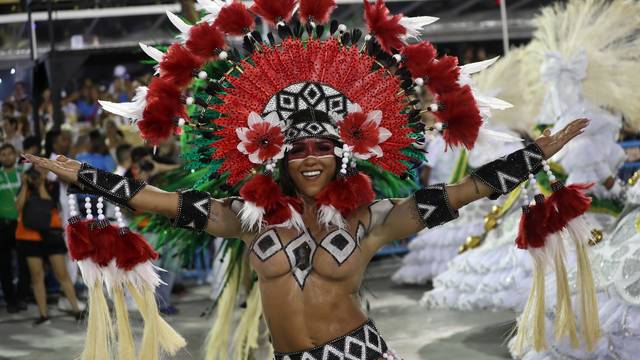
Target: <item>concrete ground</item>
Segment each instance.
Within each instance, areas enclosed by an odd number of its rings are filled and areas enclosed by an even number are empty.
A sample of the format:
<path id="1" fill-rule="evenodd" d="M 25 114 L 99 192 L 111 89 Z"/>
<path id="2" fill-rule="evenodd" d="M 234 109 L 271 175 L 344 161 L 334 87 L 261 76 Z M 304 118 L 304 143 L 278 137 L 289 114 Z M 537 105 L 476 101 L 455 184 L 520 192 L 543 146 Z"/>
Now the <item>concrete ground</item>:
<path id="1" fill-rule="evenodd" d="M 440 360 L 461 359 L 488 360 L 509 358 L 504 339 L 513 325 L 514 314 L 506 312 L 458 312 L 438 310 L 427 310 L 416 304 L 424 292 L 424 287 L 399 287 L 391 283 L 389 274 L 398 266 L 398 258 L 374 263 L 370 268 L 365 283 L 365 292 L 370 304 L 370 314 L 389 345 L 407 360 L 418 359 Z M 36 315 L 35 305 L 30 305 L 29 310 L 18 315 L 8 315 L 4 309 L 0 309 L 0 359 L 72 360 L 80 354 L 84 339 L 84 325 L 76 324 L 73 319 L 51 306 L 52 324 L 33 329 L 30 324 Z M 180 310 L 179 315 L 165 317 L 187 340 L 189 345 L 177 355 L 175 359 L 203 359 L 201 347 L 212 320 L 199 316 L 209 303 L 208 297 L 209 289 L 205 286 L 190 288 L 188 295 L 176 298 L 175 303 Z M 141 319 L 136 315 L 131 315 L 136 335 L 141 335 Z"/>

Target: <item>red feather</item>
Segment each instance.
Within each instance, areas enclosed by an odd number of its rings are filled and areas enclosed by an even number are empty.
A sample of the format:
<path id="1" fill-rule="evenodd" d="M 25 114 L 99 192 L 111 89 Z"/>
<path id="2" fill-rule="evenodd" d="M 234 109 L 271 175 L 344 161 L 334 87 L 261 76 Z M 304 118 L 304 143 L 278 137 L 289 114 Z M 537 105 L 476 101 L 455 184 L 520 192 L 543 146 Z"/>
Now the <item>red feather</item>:
<path id="1" fill-rule="evenodd" d="M 128 271 L 132 270 L 138 264 L 143 263 L 149 260 L 156 260 L 159 256 L 144 239 L 142 236 L 127 229 L 126 229 L 124 234 L 114 241 L 114 255 L 116 260 L 116 264 L 118 268 Z"/>
<path id="2" fill-rule="evenodd" d="M 529 222 L 528 214 L 530 207 L 527 205 L 523 207 L 518 228 L 518 231 L 515 242 L 517 247 L 520 249 L 528 249 L 528 242 L 526 229 L 528 226 L 528 220 Z"/>
<path id="3" fill-rule="evenodd" d="M 200 68 L 202 64 L 202 60 L 197 57 L 193 56 L 189 50 L 180 44 L 174 42 L 168 49 L 159 65 L 160 69 L 160 77 L 164 79 L 180 88 L 187 86 L 191 81 L 193 77 L 193 70 Z"/>
<path id="4" fill-rule="evenodd" d="M 289 21 L 293 14 L 293 11 L 296 4 L 296 0 L 254 0 L 254 4 L 251 6 L 250 10 L 265 20 L 272 25 L 274 25 L 280 21 Z"/>
<path id="5" fill-rule="evenodd" d="M 316 197 L 317 205 L 331 205 L 339 211 L 343 217 L 347 217 L 354 211 L 362 207 L 370 204 L 375 198 L 375 194 L 372 188 L 371 179 L 363 173 L 359 172 L 352 176 L 340 177 L 333 181 L 320 192 Z"/>
<path id="6" fill-rule="evenodd" d="M 153 102 L 155 100 L 160 100 L 165 101 L 168 99 L 180 99 L 182 91 L 172 83 L 162 78 L 154 77 L 149 85 L 149 90 L 147 94 L 147 103 Z"/>
<path id="7" fill-rule="evenodd" d="M 143 113 L 143 120 L 136 122 L 143 138 L 156 145 L 172 135 L 177 129 L 175 118 L 187 118 L 184 107 L 180 100 L 181 90 L 167 80 L 162 78 L 153 78 L 149 86 L 149 91 L 147 95 L 147 105 Z"/>
<path id="8" fill-rule="evenodd" d="M 299 17 L 302 23 L 306 23 L 309 19 L 313 19 L 316 24 L 322 24 L 327 22 L 331 14 L 336 7 L 335 0 L 300 0 Z"/>
<path id="9" fill-rule="evenodd" d="M 438 111 L 434 113 L 438 120 L 446 125 L 443 135 L 445 142 L 450 146 L 464 145 L 466 148 L 471 149 L 475 143 L 479 133 L 479 129 L 482 124 L 482 118 L 470 88 L 467 84 L 466 86 L 456 91 L 445 93 L 438 97 L 438 102 L 444 105 L 444 109 Z"/>
<path id="10" fill-rule="evenodd" d="M 181 117 L 187 120 L 187 116 L 182 105 L 179 100 L 169 98 L 164 101 L 158 99 L 153 101 L 148 104 L 143 113 L 143 119 L 136 124 L 140 130 L 142 138 L 150 142 L 154 145 L 158 145 L 159 143 L 173 135 L 179 129 L 175 120 Z"/>
<path id="11" fill-rule="evenodd" d="M 290 205 L 300 212 L 302 208 L 301 202 L 297 199 L 283 194 L 280 187 L 271 176 L 260 174 L 253 176 L 250 180 L 246 182 L 240 190 L 241 197 L 245 200 L 253 203 L 265 210 L 264 221 L 272 225 L 283 223 L 291 218 L 291 212 Z"/>
<path id="12" fill-rule="evenodd" d="M 371 4 L 368 0 L 364 0 L 365 19 L 369 30 L 376 38 L 384 51 L 391 53 L 391 49 L 401 49 L 405 46 L 401 38 L 406 33 L 406 29 L 399 23 L 402 18 L 401 14 L 395 15 L 391 15 L 383 0 L 376 0 L 375 5 Z"/>
<path id="13" fill-rule="evenodd" d="M 73 218 L 69 219 L 69 223 L 66 228 L 67 245 L 72 259 L 78 261 L 83 260 L 93 255 L 95 249 L 91 240 L 88 225 L 88 221 L 83 221 L 76 217 L 77 221 Z"/>
<path id="14" fill-rule="evenodd" d="M 591 198 L 584 193 L 594 185 L 591 183 L 589 184 L 573 184 L 563 187 L 555 192 L 549 197 L 548 202 L 557 209 L 558 217 L 561 217 L 563 223 L 566 225 L 572 220 L 584 214 L 589 209 L 591 202 Z"/>
<path id="15" fill-rule="evenodd" d="M 545 239 L 549 233 L 545 223 L 547 214 L 545 203 L 543 195 L 538 195 L 541 199 L 536 201 L 535 205 L 529 207 L 529 211 L 526 215 L 527 219 L 525 226 L 526 238 L 528 246 L 534 248 L 540 248 L 545 246 Z"/>
<path id="16" fill-rule="evenodd" d="M 419 42 L 419 43 L 406 46 L 402 51 L 402 55 L 406 59 L 403 63 L 408 69 L 414 78 L 423 77 L 427 77 L 437 54 L 436 50 L 431 43 L 424 41 Z"/>
<path id="17" fill-rule="evenodd" d="M 254 29 L 255 23 L 255 19 L 242 2 L 238 0 L 235 0 L 231 5 L 225 6 L 220 10 L 219 14 L 214 23 L 221 31 L 228 34 L 241 36 Z"/>
<path id="18" fill-rule="evenodd" d="M 215 54 L 216 49 L 223 49 L 225 46 L 225 42 L 224 35 L 212 24 L 206 22 L 206 21 L 193 26 L 192 27 L 189 33 L 189 37 L 185 45 L 190 52 L 205 59 L 212 58 Z"/>
<path id="19" fill-rule="evenodd" d="M 95 246 L 95 251 L 91 258 L 95 263 L 102 267 L 107 266 L 114 257 L 114 249 L 115 243 L 119 237 L 118 229 L 109 224 L 108 226 L 95 228 L 91 230 L 91 238 Z"/>
<path id="20" fill-rule="evenodd" d="M 456 90 L 460 88 L 458 81 L 460 74 L 460 70 L 458 66 L 458 61 L 457 57 L 445 55 L 438 60 L 430 62 L 426 74 L 428 87 L 433 93 L 440 94 Z"/>

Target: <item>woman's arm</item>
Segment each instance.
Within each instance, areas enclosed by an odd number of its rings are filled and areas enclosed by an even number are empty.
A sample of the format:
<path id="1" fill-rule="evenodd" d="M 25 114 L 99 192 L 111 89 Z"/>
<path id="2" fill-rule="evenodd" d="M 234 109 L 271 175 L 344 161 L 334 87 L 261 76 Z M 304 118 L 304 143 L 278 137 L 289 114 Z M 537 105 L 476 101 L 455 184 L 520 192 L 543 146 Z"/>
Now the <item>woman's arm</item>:
<path id="1" fill-rule="evenodd" d="M 212 199 L 208 193 L 193 190 L 177 192 L 167 192 L 153 186 L 121 177 L 111 173 L 103 172 L 83 166 L 80 162 L 59 155 L 55 161 L 31 155 L 23 155 L 27 160 L 56 174 L 65 183 L 84 186 L 87 191 L 98 194 L 119 205 L 129 207 L 136 212 L 151 212 L 158 213 L 173 219 L 174 226 L 198 230 L 205 230 L 214 236 L 227 237 L 239 237 L 243 235 L 241 224 L 232 208 L 230 201 L 223 201 Z"/>
<path id="2" fill-rule="evenodd" d="M 16 207 L 18 211 L 18 213 L 22 213 L 26 200 L 28 193 L 26 180 L 27 178 L 23 173 L 23 178 L 22 185 L 17 195 L 16 200 Z"/>
<path id="3" fill-rule="evenodd" d="M 441 184 L 431 185 L 417 191 L 413 196 L 395 201 L 392 206 L 388 206 L 388 216 L 376 218 L 385 219 L 384 222 L 370 225 L 370 235 L 372 245 L 378 248 L 390 242 L 406 238 L 415 234 L 426 227 L 431 228 L 457 218 L 457 210 L 462 207 L 472 202 L 485 197 L 493 198 L 509 192 L 519 185 L 526 177 L 529 172 L 537 172 L 541 167 L 540 163 L 542 159 L 547 159 L 555 154 L 569 141 L 583 132 L 589 121 L 585 119 L 580 119 L 574 121 L 558 133 L 551 135 L 548 130 L 531 145 L 481 167 L 474 173 L 455 184 Z"/>

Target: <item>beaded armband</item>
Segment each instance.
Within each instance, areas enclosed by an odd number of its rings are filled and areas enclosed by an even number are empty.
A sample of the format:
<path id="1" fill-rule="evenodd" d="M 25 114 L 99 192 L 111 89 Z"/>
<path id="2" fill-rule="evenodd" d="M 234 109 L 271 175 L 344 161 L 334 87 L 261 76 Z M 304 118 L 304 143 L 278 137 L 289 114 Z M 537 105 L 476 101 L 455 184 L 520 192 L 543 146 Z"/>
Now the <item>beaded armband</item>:
<path id="1" fill-rule="evenodd" d="M 458 211 L 451 208 L 444 183 L 428 186 L 415 192 L 414 195 L 417 211 L 422 222 L 427 228 L 431 228 L 440 225 L 457 218 L 459 215 Z"/>
<path id="2" fill-rule="evenodd" d="M 83 163 L 78 173 L 78 181 L 83 192 L 102 196 L 107 200 L 117 205 L 131 209 L 128 203 L 146 184 L 144 181 L 132 180 L 110 172 L 97 169 L 85 163 Z"/>
<path id="3" fill-rule="evenodd" d="M 496 199 L 501 195 L 507 194 L 514 190 L 517 186 L 528 178 L 529 174 L 534 174 L 542 169 L 543 152 L 535 142 L 526 147 L 491 162 L 482 166 L 472 173 L 472 176 L 479 180 L 493 189 L 494 193 L 488 197 L 491 199 Z"/>
<path id="4" fill-rule="evenodd" d="M 172 226 L 193 230 L 200 232 L 206 228 L 212 204 L 212 199 L 209 193 L 196 190 L 179 190 L 178 193 L 179 196 L 177 214 L 176 218 L 172 222 Z"/>

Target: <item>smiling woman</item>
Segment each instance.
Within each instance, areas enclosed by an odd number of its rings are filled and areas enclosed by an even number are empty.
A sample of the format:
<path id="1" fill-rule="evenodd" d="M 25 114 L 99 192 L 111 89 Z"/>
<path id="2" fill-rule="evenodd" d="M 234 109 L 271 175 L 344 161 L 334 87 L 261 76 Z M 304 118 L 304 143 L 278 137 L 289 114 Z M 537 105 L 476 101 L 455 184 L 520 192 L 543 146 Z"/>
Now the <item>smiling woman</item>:
<path id="1" fill-rule="evenodd" d="M 249 250 L 251 266 L 257 273 L 262 305 L 278 360 L 342 358 L 374 360 L 399 359 L 361 308 L 357 295 L 368 263 L 383 245 L 457 218 L 457 209 L 476 199 L 510 192 L 543 167 L 542 160 L 554 154 L 587 126 L 588 121 L 577 120 L 555 135 L 546 134 L 525 148 L 482 167 L 471 176 L 453 185 L 437 184 L 423 188 L 407 198 L 375 201 L 370 178 L 358 170 L 358 163 L 366 161 L 399 177 L 423 158 L 413 145 L 426 128 L 420 122 L 422 113 L 433 110 L 449 145 L 474 146 L 482 120 L 472 89 L 461 80 L 456 58 L 446 57 L 437 60 L 435 49 L 425 41 L 408 46 L 406 37 L 436 19 L 428 17 L 410 19 L 391 14 L 382 0 L 372 4 L 365 1 L 365 17 L 370 33 L 358 44 L 363 34 L 358 28 L 348 33 L 345 25 L 331 24 L 328 35 L 318 19 L 326 19 L 335 5 L 334 1 L 300 0 L 301 24 L 288 26 L 298 1 L 255 0 L 253 11 L 275 25 L 282 42 L 276 43 L 272 33 L 262 42 L 252 15 L 241 1 L 210 3 L 220 21 L 178 26 L 187 42 L 174 43 L 164 55 L 158 56 L 160 77 L 154 78 L 143 100 L 128 104 L 104 104 L 112 111 L 134 108 L 142 137 L 154 142 L 169 136 L 181 126 L 190 126 L 198 132 L 203 124 L 216 128 L 215 136 L 201 137 L 202 154 L 211 154 L 211 173 L 222 174 L 230 185 L 240 185 L 240 198 L 214 199 L 208 192 L 193 190 L 169 193 L 145 184 L 125 179 L 63 157 L 55 161 L 28 156 L 30 160 L 56 173 L 62 180 L 83 185 L 83 192 L 94 192 L 123 207 L 161 213 L 173 219 L 176 226 L 242 240 Z M 205 83 L 211 102 L 190 100 L 185 102 L 220 115 L 210 119 L 189 119 L 180 96 L 194 73 Z M 222 33 L 243 36 L 248 58 L 243 59 L 223 41 Z M 205 59 L 230 69 L 221 76 L 202 70 Z M 419 94 L 432 91 L 434 104 L 422 102 Z"/>

